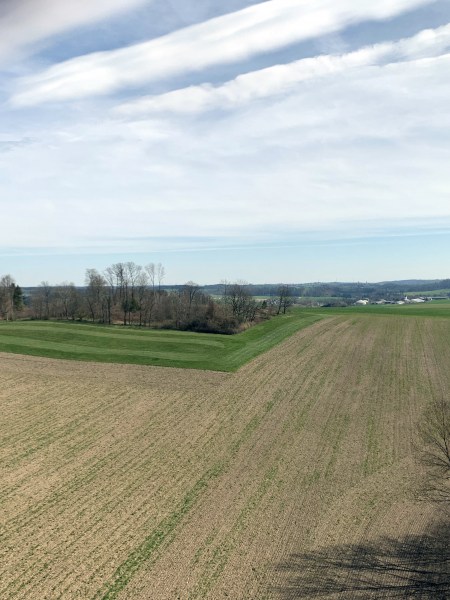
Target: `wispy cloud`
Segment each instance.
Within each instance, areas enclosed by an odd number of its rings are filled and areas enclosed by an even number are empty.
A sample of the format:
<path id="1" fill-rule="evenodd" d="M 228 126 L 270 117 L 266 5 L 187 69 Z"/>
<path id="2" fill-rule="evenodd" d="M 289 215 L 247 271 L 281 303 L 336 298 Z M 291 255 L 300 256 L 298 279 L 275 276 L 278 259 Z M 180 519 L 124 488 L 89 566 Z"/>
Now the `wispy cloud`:
<path id="1" fill-rule="evenodd" d="M 415 252 L 414 259 L 398 244 L 398 255 L 411 273 L 422 260 L 424 273 L 434 270 L 443 275 L 432 254 L 445 256 L 444 240 L 436 245 L 437 232 L 450 232 L 450 77 L 450 11 L 447 0 L 403 0 L 230 0 L 217 9 L 213 0 L 149 0 L 0 0 L 0 55 L 12 57 L 11 68 L 0 77 L 0 173 L 1 255 L 25 253 L 20 281 L 33 280 L 44 262 L 38 254 L 116 254 L 113 260 L 133 259 L 133 253 L 160 252 L 158 259 L 191 266 L 185 250 L 199 250 L 199 279 L 205 279 L 205 264 L 211 264 L 210 279 L 236 276 L 246 253 L 230 250 L 250 247 L 251 270 L 238 275 L 262 281 L 270 273 L 279 279 L 281 266 L 287 264 L 285 279 L 306 277 L 303 267 L 310 265 L 310 277 L 339 277 L 334 252 L 325 247 L 328 240 L 347 240 L 350 250 L 342 256 L 350 278 L 371 276 L 362 242 L 355 250 L 348 241 L 414 235 L 409 248 Z M 378 246 L 373 242 L 373 263 L 385 279 L 386 265 L 395 262 L 391 246 L 381 260 Z M 78 57 L 39 72 L 38 65 L 62 55 Z M 83 55 L 86 49 L 116 48 L 133 40 L 148 41 L 113 51 Z M 160 16 L 161 27 L 149 26 L 142 15 Z M 347 264 L 356 254 L 362 265 L 359 275 Z M 80 258 L 80 282 L 91 259 Z M 89 24 L 98 23 L 102 35 L 91 37 Z M 324 270 L 318 271 L 318 247 L 322 245 Z M 293 247 L 276 260 L 276 246 Z M 113 15 L 134 6 L 136 10 L 113 20 Z M 68 262 L 63 260 L 60 279 L 67 278 Z M 430 29 L 417 34 L 425 16 Z M 190 27 L 181 26 L 215 16 L 212 20 Z M 296 244 L 309 244 L 309 261 L 306 247 L 296 253 Z M 253 269 L 254 260 L 262 265 L 259 276 Z M 13 96 L 14 107 L 2 101 Z M 38 277 L 51 277 L 46 270 Z"/>
<path id="2" fill-rule="evenodd" d="M 332 76 L 354 68 L 391 62 L 438 56 L 450 49 L 450 24 L 434 30 L 426 30 L 413 37 L 394 42 L 383 43 L 361 49 L 357 51 L 340 55 L 324 55 L 275 66 L 242 75 L 220 86 L 213 86 L 209 84 L 189 87 L 154 96 L 142 97 L 136 100 L 122 104 L 115 110 L 118 114 L 135 117 L 157 112 L 194 113 L 217 109 L 231 109 L 272 95 L 284 93 L 299 83 L 319 77 Z"/>
<path id="3" fill-rule="evenodd" d="M 73 28 L 93 23 L 121 12 L 148 1 L 148 0 L 11 0 L 2 0 L 0 7 L 0 62 L 10 59 L 19 51 L 45 39 Z"/>
<path id="4" fill-rule="evenodd" d="M 199 124 L 197 120 L 172 118 L 171 114 L 137 121 L 115 120 L 104 115 L 77 122 L 61 131 L 58 125 L 33 132 L 34 143 L 0 155 L 1 169 L 12 185 L 4 186 L 5 198 L 16 208 L 2 213 L 2 239 L 6 245 L 69 245 L 110 244 L 111 236 L 119 239 L 157 236 L 210 237 L 292 236 L 314 231 L 363 230 L 367 233 L 375 222 L 377 230 L 397 227 L 407 215 L 417 223 L 439 220 L 448 224 L 450 217 L 450 178 L 448 174 L 450 115 L 448 108 L 450 55 L 444 55 L 383 65 L 370 65 L 348 70 L 344 78 L 339 71 L 291 88 L 283 96 L 272 96 Z"/>
<path id="5" fill-rule="evenodd" d="M 347 26 L 366 21 L 388 19 L 434 2 L 434 0 L 357 0 L 315 0 L 271 0 L 260 4 L 177 31 L 157 39 L 112 51 L 96 53 L 75 58 L 52 67 L 34 76 L 23 79 L 12 101 L 17 107 L 110 93 L 125 87 L 134 86 L 183 73 L 198 71 L 216 65 L 240 61 L 262 53 L 266 53 L 300 41 L 339 31 Z M 111 1 L 101 0 L 94 4 L 104 8 Z M 46 28 L 54 28 L 57 21 L 64 22 L 62 17 L 54 20 Z M 45 18 L 37 22 L 42 24 L 37 30 L 45 31 Z M 112 5 L 123 7 L 123 0 L 113 0 Z M 61 2 L 46 0 L 54 7 L 62 6 Z M 58 14 L 65 14 L 68 6 L 65 2 Z"/>

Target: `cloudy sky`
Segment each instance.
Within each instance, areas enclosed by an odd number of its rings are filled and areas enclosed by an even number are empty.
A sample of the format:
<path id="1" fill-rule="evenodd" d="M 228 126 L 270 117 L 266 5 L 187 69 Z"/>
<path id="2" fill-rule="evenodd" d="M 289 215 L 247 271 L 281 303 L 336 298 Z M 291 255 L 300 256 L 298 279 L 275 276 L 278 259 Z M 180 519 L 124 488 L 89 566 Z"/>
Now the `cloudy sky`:
<path id="1" fill-rule="evenodd" d="M 450 0 L 226 0 L 1 0 L 0 11 L 0 275 L 10 271 L 22 285 L 71 280 L 82 284 L 85 267 L 103 268 L 116 261 L 164 262 L 169 284 L 193 279 L 201 283 L 240 278 L 256 282 L 427 278 L 450 277 Z"/>

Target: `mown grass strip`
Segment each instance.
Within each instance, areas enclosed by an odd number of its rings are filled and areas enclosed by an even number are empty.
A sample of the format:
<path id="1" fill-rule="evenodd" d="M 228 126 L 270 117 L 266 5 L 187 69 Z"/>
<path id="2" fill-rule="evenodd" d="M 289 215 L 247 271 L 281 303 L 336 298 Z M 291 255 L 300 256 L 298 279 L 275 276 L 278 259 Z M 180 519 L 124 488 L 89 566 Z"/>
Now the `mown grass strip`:
<path id="1" fill-rule="evenodd" d="M 0 322 L 0 351 L 19 354 L 82 361 L 162 366 L 233 372 L 250 360 L 273 347 L 294 333 L 322 318 L 322 315 L 300 310 L 293 310 L 288 314 L 278 316 L 257 325 L 240 334 L 234 335 L 202 334 L 187 332 L 140 330 L 136 328 L 123 328 L 119 326 L 108 326 L 71 323 L 20 321 L 18 322 Z"/>

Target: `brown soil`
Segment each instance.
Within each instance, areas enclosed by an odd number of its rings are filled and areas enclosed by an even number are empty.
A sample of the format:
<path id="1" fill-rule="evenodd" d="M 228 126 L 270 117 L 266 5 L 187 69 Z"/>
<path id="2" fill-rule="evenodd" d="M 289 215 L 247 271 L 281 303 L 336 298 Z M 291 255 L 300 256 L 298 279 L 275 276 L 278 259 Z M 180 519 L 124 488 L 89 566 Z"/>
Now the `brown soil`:
<path id="1" fill-rule="evenodd" d="M 367 575 L 355 560 L 357 553 L 386 563 L 387 544 L 394 554 L 417 538 L 423 540 L 439 518 L 434 507 L 418 499 L 422 471 L 414 456 L 417 426 L 428 400 L 448 392 L 450 385 L 450 322 L 434 319 L 352 316 L 324 320 L 302 331 L 233 374 L 132 366 L 69 362 L 0 354 L 0 424 L 1 500 L 0 599 L 76 599 L 184 600 L 229 598 L 233 600 L 311 598 L 386 598 L 397 583 L 389 567 L 367 584 Z"/>

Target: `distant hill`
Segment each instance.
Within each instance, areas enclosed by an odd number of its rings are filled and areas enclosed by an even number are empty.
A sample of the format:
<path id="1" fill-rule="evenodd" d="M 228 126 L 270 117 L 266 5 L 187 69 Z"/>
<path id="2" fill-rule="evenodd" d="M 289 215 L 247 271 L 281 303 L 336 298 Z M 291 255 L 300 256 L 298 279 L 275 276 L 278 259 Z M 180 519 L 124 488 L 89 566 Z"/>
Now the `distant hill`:
<path id="1" fill-rule="evenodd" d="M 287 283 L 292 291 L 292 295 L 297 297 L 326 299 L 327 298 L 340 299 L 347 302 L 364 297 L 374 300 L 381 299 L 397 299 L 409 294 L 416 294 L 447 295 L 450 289 L 450 279 L 431 280 L 410 279 L 378 282 L 321 282 L 299 283 Z M 280 284 L 247 284 L 247 288 L 251 295 L 258 297 L 273 297 L 277 296 Z M 204 292 L 213 296 L 223 296 L 225 288 L 223 284 L 218 283 L 200 286 Z M 181 289 L 184 285 L 162 285 L 161 289 L 169 292 Z M 31 295 L 37 287 L 23 287 L 24 295 Z M 84 289 L 80 285 L 78 289 Z"/>

